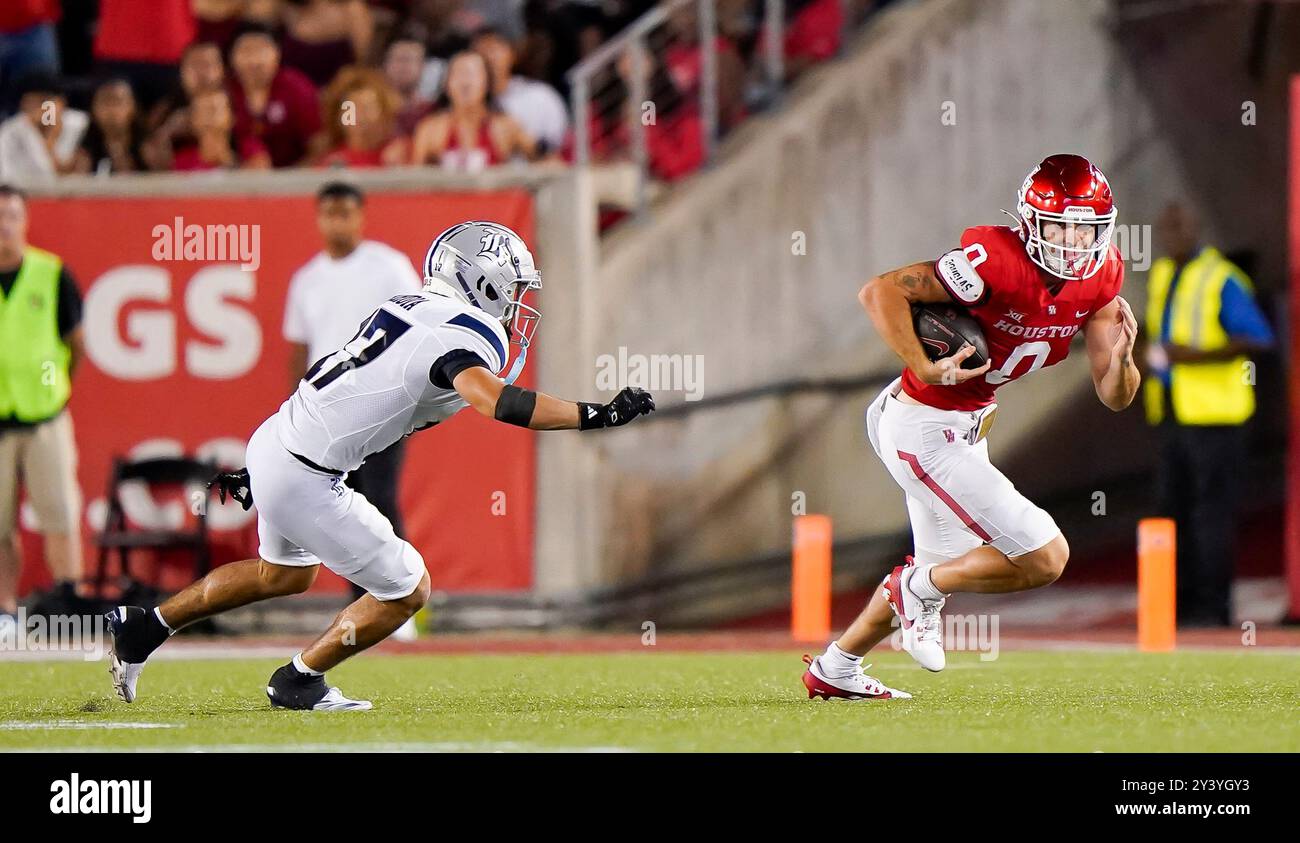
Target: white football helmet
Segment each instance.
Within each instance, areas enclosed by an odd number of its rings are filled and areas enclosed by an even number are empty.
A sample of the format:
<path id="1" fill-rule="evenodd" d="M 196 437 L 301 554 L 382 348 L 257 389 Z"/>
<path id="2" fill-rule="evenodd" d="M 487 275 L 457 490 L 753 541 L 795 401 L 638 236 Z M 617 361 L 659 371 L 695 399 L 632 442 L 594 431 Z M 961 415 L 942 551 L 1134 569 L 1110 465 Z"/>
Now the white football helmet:
<path id="1" fill-rule="evenodd" d="M 541 315 L 539 310 L 524 302 L 527 291 L 541 289 L 541 275 L 525 242 L 508 227 L 493 222 L 470 221 L 453 226 L 440 234 L 429 247 L 424 264 L 425 287 L 450 292 L 467 303 L 484 311 L 501 322 L 511 342 L 524 350 L 531 344 Z"/>

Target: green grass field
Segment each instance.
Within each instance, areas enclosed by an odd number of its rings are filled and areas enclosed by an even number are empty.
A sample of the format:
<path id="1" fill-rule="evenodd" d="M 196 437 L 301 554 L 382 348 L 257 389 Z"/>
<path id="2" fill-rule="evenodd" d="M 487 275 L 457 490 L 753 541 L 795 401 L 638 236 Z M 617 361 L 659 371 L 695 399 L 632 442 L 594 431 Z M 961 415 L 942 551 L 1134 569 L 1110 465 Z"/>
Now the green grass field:
<path id="1" fill-rule="evenodd" d="M 853 703 L 809 701 L 799 679 L 802 669 L 797 653 L 657 653 L 577 655 L 477 656 L 372 655 L 359 657 L 329 675 L 347 694 L 374 700 L 373 712 L 329 714 L 271 710 L 262 689 L 277 660 L 161 661 L 151 663 L 141 680 L 139 701 L 129 707 L 111 696 L 104 662 L 0 662 L 0 749 L 252 749 L 477 751 L 516 750 L 748 751 L 1300 751 L 1300 658 L 1257 652 L 1183 652 L 1167 655 L 1085 652 L 1009 652 L 986 664 L 973 654 L 952 654 L 943 674 L 927 674 L 902 654 L 882 654 L 871 673 L 916 695 L 911 701 Z"/>

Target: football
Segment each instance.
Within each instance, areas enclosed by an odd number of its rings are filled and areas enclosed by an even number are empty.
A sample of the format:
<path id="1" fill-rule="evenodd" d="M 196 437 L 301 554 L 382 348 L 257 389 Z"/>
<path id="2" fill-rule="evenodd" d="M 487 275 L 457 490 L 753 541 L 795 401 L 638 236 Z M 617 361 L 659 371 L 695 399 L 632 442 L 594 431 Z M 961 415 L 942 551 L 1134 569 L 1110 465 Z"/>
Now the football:
<path id="1" fill-rule="evenodd" d="M 987 343 L 981 328 L 973 317 L 962 308 L 956 306 L 932 304 L 913 307 L 914 328 L 930 360 L 937 361 L 955 353 L 966 343 L 973 345 L 976 351 L 961 364 L 964 369 L 980 368 L 989 358 Z"/>

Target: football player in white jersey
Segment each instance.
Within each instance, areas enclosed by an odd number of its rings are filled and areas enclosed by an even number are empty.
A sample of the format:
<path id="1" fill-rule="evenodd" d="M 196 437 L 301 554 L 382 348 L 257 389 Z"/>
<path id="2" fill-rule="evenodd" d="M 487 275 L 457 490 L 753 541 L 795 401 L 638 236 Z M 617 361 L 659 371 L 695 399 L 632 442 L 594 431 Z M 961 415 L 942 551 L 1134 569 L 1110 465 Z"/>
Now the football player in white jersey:
<path id="1" fill-rule="evenodd" d="M 650 394 L 628 387 L 605 405 L 567 401 L 513 385 L 535 333 L 541 313 L 525 301 L 527 292 L 541 288 L 541 276 L 524 241 L 509 228 L 492 222 L 466 222 L 444 231 L 429 248 L 424 265 L 425 287 L 417 294 L 395 296 L 368 317 L 345 347 L 316 361 L 282 407 L 258 428 L 247 445 L 247 468 L 216 479 L 223 500 L 229 493 L 246 508 L 258 503 L 259 558 L 225 564 L 153 609 L 120 606 L 107 615 L 112 638 L 110 670 L 116 694 L 128 704 L 136 698 L 138 678 L 148 656 L 176 629 L 242 605 L 308 590 L 322 564 L 368 591 L 337 615 L 329 629 L 271 676 L 266 690 L 273 707 L 320 710 L 365 710 L 371 702 L 349 699 L 325 682 L 324 673 L 347 658 L 385 639 L 428 601 L 431 583 L 421 556 L 364 497 L 346 486 L 347 473 L 406 434 L 438 424 L 467 406 L 496 421 L 538 430 L 592 429 L 620 426 L 655 409 Z M 518 348 L 510 374 L 502 378 L 512 344 Z"/>

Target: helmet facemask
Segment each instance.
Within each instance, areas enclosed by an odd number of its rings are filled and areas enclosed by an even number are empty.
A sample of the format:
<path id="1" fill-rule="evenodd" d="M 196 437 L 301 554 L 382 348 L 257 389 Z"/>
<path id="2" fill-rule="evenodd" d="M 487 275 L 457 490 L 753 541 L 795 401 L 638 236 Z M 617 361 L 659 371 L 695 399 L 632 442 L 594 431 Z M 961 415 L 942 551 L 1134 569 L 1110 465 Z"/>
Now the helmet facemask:
<path id="1" fill-rule="evenodd" d="M 525 302 L 528 291 L 541 289 L 541 273 L 536 271 L 523 277 L 511 284 L 506 305 L 501 318 L 502 323 L 506 330 L 509 341 L 523 349 L 527 349 L 531 344 L 536 332 L 541 315 L 538 309 Z"/>
<path id="2" fill-rule="evenodd" d="M 1047 157 L 1027 175 L 1017 194 L 1015 219 L 1028 256 L 1040 269 L 1063 280 L 1082 280 L 1094 276 L 1107 261 L 1117 212 L 1109 184 L 1102 172 L 1084 157 L 1072 154 L 1055 154 Z"/>
<path id="3" fill-rule="evenodd" d="M 1084 206 L 1069 206 L 1060 214 L 1037 209 L 1024 202 L 1018 208 L 1028 254 L 1037 265 L 1054 276 L 1066 280 L 1081 280 L 1089 278 L 1101 269 L 1107 258 L 1117 210 L 1113 208 L 1106 214 L 1098 214 L 1091 208 Z"/>

